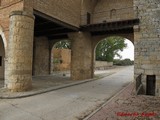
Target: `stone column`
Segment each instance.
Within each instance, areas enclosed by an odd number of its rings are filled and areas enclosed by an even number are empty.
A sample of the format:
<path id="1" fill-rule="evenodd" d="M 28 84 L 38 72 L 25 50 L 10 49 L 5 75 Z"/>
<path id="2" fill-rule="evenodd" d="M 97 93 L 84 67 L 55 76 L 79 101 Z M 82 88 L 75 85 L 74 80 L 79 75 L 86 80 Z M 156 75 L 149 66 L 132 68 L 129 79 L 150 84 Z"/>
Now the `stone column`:
<path id="1" fill-rule="evenodd" d="M 32 64 L 33 46 L 34 20 L 34 16 L 27 13 L 28 12 L 20 11 L 15 11 L 10 14 L 10 19 L 9 38 L 6 58 L 6 62 L 5 81 L 5 87 L 12 91 L 13 92 L 25 91 L 32 88 Z"/>
<path id="2" fill-rule="evenodd" d="M 92 48 L 92 44 L 91 35 L 89 33 L 77 32 L 78 33 L 73 33 L 69 34 L 69 38 L 71 39 L 71 79 L 74 80 L 81 80 L 93 78 L 93 59 Z"/>

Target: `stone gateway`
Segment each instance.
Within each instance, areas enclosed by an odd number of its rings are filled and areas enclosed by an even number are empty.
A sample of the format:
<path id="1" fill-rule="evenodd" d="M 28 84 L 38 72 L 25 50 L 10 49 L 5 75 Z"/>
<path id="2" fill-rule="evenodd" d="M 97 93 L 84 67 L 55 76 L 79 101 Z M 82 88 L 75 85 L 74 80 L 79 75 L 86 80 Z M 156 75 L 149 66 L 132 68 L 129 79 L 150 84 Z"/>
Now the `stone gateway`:
<path id="1" fill-rule="evenodd" d="M 71 78 L 74 80 L 80 80 L 92 78 L 94 74 L 94 63 L 95 57 L 94 53 L 96 45 L 103 39 L 110 36 L 121 36 L 130 40 L 135 45 L 135 58 L 134 71 L 135 80 L 137 83 L 137 91 L 143 88 L 143 94 L 146 94 L 160 96 L 160 22 L 160 0 L 62 0 L 0 0 L 0 77 L 4 79 L 4 87 L 14 92 L 25 91 L 32 88 L 32 75 L 47 75 L 51 73 L 51 67 L 53 64 L 51 61 L 51 54 L 53 45 L 60 40 L 67 39 L 71 40 L 71 51 L 72 49 L 71 58 Z"/>

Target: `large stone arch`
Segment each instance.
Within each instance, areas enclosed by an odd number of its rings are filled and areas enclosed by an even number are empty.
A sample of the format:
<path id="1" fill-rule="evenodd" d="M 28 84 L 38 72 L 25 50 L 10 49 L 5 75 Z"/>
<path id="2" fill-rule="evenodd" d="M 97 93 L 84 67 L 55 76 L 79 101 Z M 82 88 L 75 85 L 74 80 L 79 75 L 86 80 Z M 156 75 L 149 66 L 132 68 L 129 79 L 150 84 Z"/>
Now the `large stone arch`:
<path id="1" fill-rule="evenodd" d="M 106 38 L 108 38 L 114 36 L 125 38 L 131 42 L 132 42 L 134 46 L 134 35 L 132 34 L 109 34 L 111 35 L 107 34 L 105 35 L 93 36 L 92 39 L 92 50 L 93 60 L 92 58 L 93 64 L 93 68 L 95 68 L 95 60 L 96 54 L 95 53 L 97 45 Z"/>

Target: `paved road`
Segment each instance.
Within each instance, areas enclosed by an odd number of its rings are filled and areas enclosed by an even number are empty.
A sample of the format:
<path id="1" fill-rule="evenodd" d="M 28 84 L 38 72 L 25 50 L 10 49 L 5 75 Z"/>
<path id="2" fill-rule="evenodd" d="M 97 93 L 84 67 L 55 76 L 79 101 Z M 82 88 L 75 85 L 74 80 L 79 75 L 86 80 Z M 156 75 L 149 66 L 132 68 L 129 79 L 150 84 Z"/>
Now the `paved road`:
<path id="1" fill-rule="evenodd" d="M 108 99 L 114 94 L 116 93 L 131 81 L 133 80 L 133 66 L 129 66 L 131 67 L 127 67 L 119 69 L 118 72 L 105 78 L 95 81 L 67 88 L 62 89 L 39 95 L 26 98 L 11 100 L 0 100 L 0 120 L 76 120 L 83 117 L 99 106 L 99 105 L 103 103 Z"/>

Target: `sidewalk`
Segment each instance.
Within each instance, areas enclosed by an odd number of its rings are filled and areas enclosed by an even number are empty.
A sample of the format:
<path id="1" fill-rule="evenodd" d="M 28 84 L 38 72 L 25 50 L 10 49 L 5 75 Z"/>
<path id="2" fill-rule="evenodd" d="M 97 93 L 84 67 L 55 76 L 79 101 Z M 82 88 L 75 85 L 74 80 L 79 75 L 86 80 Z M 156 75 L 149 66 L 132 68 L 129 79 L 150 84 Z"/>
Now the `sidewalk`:
<path id="1" fill-rule="evenodd" d="M 75 85 L 81 84 L 102 78 L 106 76 L 108 76 L 115 73 L 115 70 L 100 70 L 102 71 L 97 71 L 96 74 L 95 78 L 91 79 L 78 81 L 70 80 L 70 74 L 67 72 L 62 72 L 56 73 L 52 75 L 44 76 L 37 76 L 32 78 L 32 90 L 24 92 L 10 92 L 6 90 L 8 89 L 3 88 L 3 80 L 0 80 L 0 99 L 11 99 L 27 97 L 31 96 L 48 92 L 55 90 L 56 90 L 68 87 Z"/>
<path id="2" fill-rule="evenodd" d="M 89 116 L 84 120 L 160 120 L 160 97 L 146 96 L 144 95 L 140 96 L 136 96 L 134 93 L 134 83 L 132 83 L 129 85 L 118 94 L 112 98 L 107 102 L 100 108 L 95 111 Z"/>

